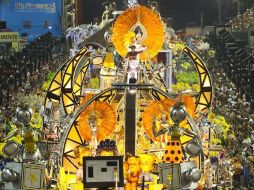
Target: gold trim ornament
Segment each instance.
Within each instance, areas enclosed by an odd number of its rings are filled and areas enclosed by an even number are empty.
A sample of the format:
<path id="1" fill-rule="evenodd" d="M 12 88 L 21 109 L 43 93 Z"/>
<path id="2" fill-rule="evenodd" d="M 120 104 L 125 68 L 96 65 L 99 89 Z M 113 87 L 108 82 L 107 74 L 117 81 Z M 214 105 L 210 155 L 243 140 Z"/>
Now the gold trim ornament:
<path id="1" fill-rule="evenodd" d="M 158 51 L 162 48 L 164 40 L 164 29 L 163 24 L 158 14 L 146 7 L 142 6 L 135 6 L 135 7 L 127 9 L 123 14 L 118 17 L 114 24 L 112 40 L 115 47 L 117 51 L 122 57 L 126 57 L 128 50 L 129 46 L 133 45 L 137 45 L 142 46 L 148 48 L 140 54 L 140 60 L 145 61 L 157 55 Z"/>

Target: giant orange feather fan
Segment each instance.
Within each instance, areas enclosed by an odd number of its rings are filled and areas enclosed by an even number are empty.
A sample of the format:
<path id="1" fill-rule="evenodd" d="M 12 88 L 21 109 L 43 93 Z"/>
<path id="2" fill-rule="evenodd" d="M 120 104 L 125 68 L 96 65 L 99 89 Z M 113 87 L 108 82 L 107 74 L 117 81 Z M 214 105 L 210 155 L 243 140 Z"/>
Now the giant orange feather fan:
<path id="1" fill-rule="evenodd" d="M 176 98 L 167 98 L 163 100 L 160 102 L 154 101 L 150 103 L 144 111 L 142 115 L 142 126 L 143 126 L 145 130 L 147 135 L 152 139 L 156 141 L 160 141 L 162 139 L 159 137 L 154 137 L 153 133 L 152 132 L 153 118 L 156 117 L 156 119 L 160 119 L 162 112 L 166 113 L 168 121 L 168 124 L 172 126 L 173 122 L 170 118 L 170 111 L 173 106 L 178 102 L 181 101 L 184 105 L 186 108 L 187 113 L 192 117 L 194 116 L 195 103 L 192 97 L 187 95 L 182 95 Z M 187 119 L 186 119 L 180 123 L 180 127 L 188 127 L 188 125 L 186 125 L 187 121 Z M 158 131 L 160 126 L 155 125 L 157 126 L 157 131 Z"/>
<path id="2" fill-rule="evenodd" d="M 102 140 L 106 138 L 113 133 L 114 130 L 116 126 L 116 113 L 114 109 L 109 103 L 105 102 L 94 102 L 88 106 L 81 112 L 78 124 L 78 129 L 80 132 L 82 139 L 90 141 L 91 139 L 91 132 L 88 119 L 90 115 L 95 113 L 96 115 L 97 135 L 97 137 L 96 135 L 98 141 Z"/>
<path id="3" fill-rule="evenodd" d="M 191 118 L 194 118 L 195 110 L 195 103 L 194 98 L 188 95 L 182 95 L 182 101 L 184 105 L 186 108 L 187 113 L 188 113 Z"/>
<path id="4" fill-rule="evenodd" d="M 182 95 L 181 98 L 181 100 L 184 105 L 186 109 L 186 111 L 191 118 L 194 118 L 194 114 L 195 106 L 194 98 L 188 95 Z M 185 120 L 180 123 L 180 127 L 187 128 L 185 127 L 189 128 L 188 121 L 186 117 Z"/>
<path id="5" fill-rule="evenodd" d="M 80 103 L 80 107 L 81 106 L 88 102 L 94 95 L 93 93 L 88 93 L 86 94 L 85 95 L 81 100 Z"/>
<path id="6" fill-rule="evenodd" d="M 153 101 L 147 106 L 142 115 L 142 126 L 143 126 L 145 130 L 147 135 L 152 139 L 156 141 L 160 141 L 161 139 L 161 137 L 154 137 L 152 130 L 154 116 L 155 117 L 157 118 L 155 119 L 159 119 L 164 111 L 163 107 L 161 103 L 156 101 Z M 160 130 L 160 126 L 156 126 L 158 132 Z M 169 116 L 167 112 L 165 112 L 168 118 L 169 118 Z"/>
<path id="7" fill-rule="evenodd" d="M 178 99 L 170 98 L 165 98 L 165 99 L 161 101 L 161 103 L 163 106 L 164 110 L 167 110 L 165 111 L 170 112 L 171 109 L 173 105 L 177 103 L 178 101 Z"/>
<path id="8" fill-rule="evenodd" d="M 126 34 L 130 33 L 135 25 L 140 24 L 145 28 L 146 34 L 146 38 L 142 44 L 143 46 L 147 47 L 146 51 L 142 52 L 139 56 L 141 61 L 145 61 L 157 55 L 159 50 L 162 48 L 164 40 L 164 29 L 163 24 L 158 14 L 146 7 L 142 6 L 135 6 L 137 7 L 127 9 L 126 11 L 117 18 L 114 24 L 113 29 L 112 41 L 117 51 L 122 57 L 126 57 L 128 50 L 126 47 L 127 44 L 130 43 L 129 37 L 126 42 Z"/>

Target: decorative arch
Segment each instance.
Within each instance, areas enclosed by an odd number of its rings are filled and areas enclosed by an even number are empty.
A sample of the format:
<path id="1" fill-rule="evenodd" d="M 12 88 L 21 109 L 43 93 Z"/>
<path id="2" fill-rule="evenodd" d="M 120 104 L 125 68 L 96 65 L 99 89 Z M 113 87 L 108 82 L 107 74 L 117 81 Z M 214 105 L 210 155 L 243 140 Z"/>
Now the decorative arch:
<path id="1" fill-rule="evenodd" d="M 88 69 L 90 64 L 93 61 L 98 61 L 96 60 L 100 59 L 102 63 L 104 59 L 102 56 L 95 55 L 93 56 L 91 55 L 96 51 L 101 48 L 103 48 L 104 47 L 99 44 L 95 43 L 87 43 L 89 44 L 85 44 L 83 48 L 70 60 L 66 67 L 62 80 L 62 87 L 61 85 L 62 90 L 61 97 L 62 103 L 64 110 L 67 115 L 71 113 L 74 109 L 76 104 L 77 104 L 77 96 L 81 95 L 82 83 L 85 75 Z M 79 72 L 75 72 L 77 68 L 77 67 L 82 68 Z"/>
<path id="2" fill-rule="evenodd" d="M 44 103 L 44 107 L 47 107 L 49 102 L 56 102 L 60 103 L 61 95 L 61 91 L 62 77 L 64 73 L 66 66 L 68 63 L 68 61 L 64 63 L 56 73 L 53 78 L 48 88 Z"/>
<path id="3" fill-rule="evenodd" d="M 111 88 L 112 89 L 107 89 L 96 95 L 89 100 L 83 105 L 79 107 L 72 121 L 66 130 L 66 133 L 61 142 L 62 148 L 61 146 L 62 165 L 66 170 L 67 172 L 67 167 L 70 172 L 74 172 L 75 173 L 78 168 L 78 165 L 77 160 L 74 156 L 74 154 L 73 150 L 76 146 L 85 144 L 84 143 L 84 141 L 81 136 L 78 127 L 78 123 L 79 117 L 82 111 L 93 102 L 95 101 L 104 102 L 106 101 L 110 103 L 112 101 L 116 94 L 116 90 Z"/>
<path id="4" fill-rule="evenodd" d="M 195 110 L 195 120 L 199 120 L 208 114 L 210 108 L 212 103 L 213 97 L 213 91 L 211 79 L 209 72 L 205 64 L 199 56 L 193 51 L 190 48 L 186 47 L 183 50 L 183 51 L 192 61 L 195 66 L 197 71 L 199 75 L 200 83 L 200 92 L 199 92 Z"/>

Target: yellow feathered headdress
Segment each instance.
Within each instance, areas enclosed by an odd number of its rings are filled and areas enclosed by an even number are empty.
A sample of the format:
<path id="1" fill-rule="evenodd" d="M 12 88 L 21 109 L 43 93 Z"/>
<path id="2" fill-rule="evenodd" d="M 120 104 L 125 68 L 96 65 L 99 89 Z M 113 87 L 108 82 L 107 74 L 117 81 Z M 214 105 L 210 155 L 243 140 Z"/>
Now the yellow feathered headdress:
<path id="1" fill-rule="evenodd" d="M 136 36 L 134 32 L 130 31 L 128 33 L 124 35 L 124 46 L 127 50 L 129 46 L 133 44 L 135 36 Z"/>
<path id="2" fill-rule="evenodd" d="M 123 14 L 119 16 L 114 24 L 113 31 L 112 40 L 115 47 L 117 51 L 122 57 L 126 57 L 128 50 L 127 46 L 131 43 L 133 43 L 135 25 L 136 26 L 140 25 L 144 29 L 146 34 L 146 38 L 141 45 L 147 47 L 147 50 L 141 53 L 140 56 L 141 61 L 145 61 L 155 56 L 162 47 L 164 40 L 164 31 L 163 24 L 158 14 L 146 7 L 142 6 L 135 6 L 137 7 L 127 9 Z"/>

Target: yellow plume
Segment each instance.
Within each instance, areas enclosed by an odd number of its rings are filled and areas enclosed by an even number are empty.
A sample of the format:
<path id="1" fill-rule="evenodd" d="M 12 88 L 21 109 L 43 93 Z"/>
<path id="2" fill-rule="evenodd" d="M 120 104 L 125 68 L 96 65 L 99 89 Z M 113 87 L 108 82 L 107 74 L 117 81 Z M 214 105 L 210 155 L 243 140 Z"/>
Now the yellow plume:
<path id="1" fill-rule="evenodd" d="M 128 33 L 124 35 L 124 45 L 127 50 L 128 48 L 132 43 L 133 45 L 133 41 L 135 37 L 135 33 L 131 31 L 128 32 Z"/>

